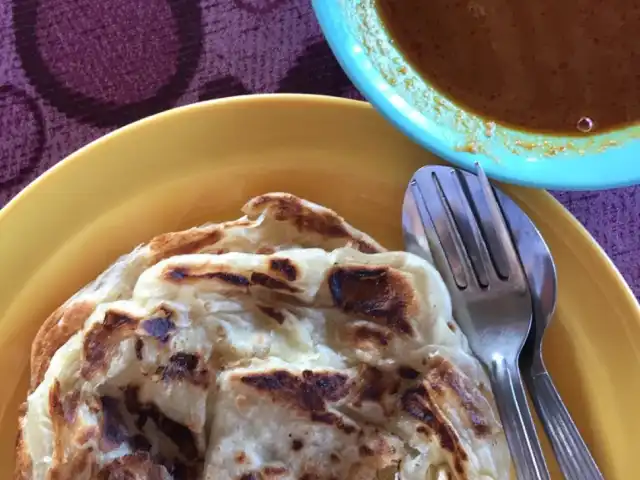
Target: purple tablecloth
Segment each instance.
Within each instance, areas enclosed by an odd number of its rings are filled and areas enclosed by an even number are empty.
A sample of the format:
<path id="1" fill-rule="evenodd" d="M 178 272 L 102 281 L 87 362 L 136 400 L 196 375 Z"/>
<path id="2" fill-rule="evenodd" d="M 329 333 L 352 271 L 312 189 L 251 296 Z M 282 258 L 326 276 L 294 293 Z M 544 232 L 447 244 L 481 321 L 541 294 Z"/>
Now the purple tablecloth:
<path id="1" fill-rule="evenodd" d="M 109 131 L 143 117 L 175 106 L 210 98 L 258 92 L 302 92 L 355 97 L 359 96 L 337 64 L 322 36 L 307 0 L 0 0 L 0 207 L 42 172 L 78 148 Z M 555 194 L 585 225 L 613 259 L 636 293 L 640 295 L 640 186 L 612 191 Z"/>

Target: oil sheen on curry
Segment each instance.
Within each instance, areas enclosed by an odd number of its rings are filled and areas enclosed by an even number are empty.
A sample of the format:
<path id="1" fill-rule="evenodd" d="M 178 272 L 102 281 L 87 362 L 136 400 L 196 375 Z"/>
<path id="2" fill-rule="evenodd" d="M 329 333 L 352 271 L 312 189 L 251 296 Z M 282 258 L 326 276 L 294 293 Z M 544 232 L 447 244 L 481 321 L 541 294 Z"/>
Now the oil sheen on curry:
<path id="1" fill-rule="evenodd" d="M 617 129 L 640 121 L 640 0 L 405 0 L 377 0 L 379 12 L 392 38 L 414 68 L 438 90 L 460 106 L 480 116 L 521 130 L 559 134 L 581 135 Z"/>

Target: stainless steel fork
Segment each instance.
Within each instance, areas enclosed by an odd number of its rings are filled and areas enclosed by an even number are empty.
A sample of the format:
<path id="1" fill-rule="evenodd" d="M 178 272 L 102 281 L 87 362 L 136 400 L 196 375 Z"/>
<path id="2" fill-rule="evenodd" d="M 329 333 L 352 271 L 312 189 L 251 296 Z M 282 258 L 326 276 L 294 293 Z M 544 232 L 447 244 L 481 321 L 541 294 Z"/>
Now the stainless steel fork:
<path id="1" fill-rule="evenodd" d="M 466 182 L 471 174 L 453 168 L 437 166 L 422 167 L 413 177 L 405 196 L 403 211 L 403 229 L 407 250 L 422 256 L 428 255 L 426 244 L 430 248 L 433 259 L 452 294 L 456 318 L 468 339 L 473 352 L 487 368 L 518 478 L 524 480 L 537 480 L 548 479 L 549 475 L 529 408 L 518 365 L 518 358 L 531 326 L 532 316 L 532 303 L 527 281 L 493 190 L 481 168 L 477 165 L 479 182 Z"/>

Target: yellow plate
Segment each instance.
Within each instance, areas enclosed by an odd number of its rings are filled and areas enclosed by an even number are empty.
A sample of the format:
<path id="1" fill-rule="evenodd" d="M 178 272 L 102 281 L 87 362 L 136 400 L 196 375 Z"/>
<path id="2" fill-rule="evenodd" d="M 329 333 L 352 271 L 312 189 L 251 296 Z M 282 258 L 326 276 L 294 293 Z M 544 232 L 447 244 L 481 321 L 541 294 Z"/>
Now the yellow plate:
<path id="1" fill-rule="evenodd" d="M 268 191 L 288 191 L 330 207 L 389 247 L 401 249 L 400 212 L 405 186 L 415 169 L 435 159 L 401 135 L 364 103 L 325 97 L 287 95 L 242 97 L 199 104 L 161 114 L 108 135 L 69 157 L 35 182 L 0 212 L 0 474 L 0 478 L 12 477 L 17 407 L 26 394 L 29 351 L 32 337 L 50 312 L 119 256 L 158 233 L 217 220 L 237 218 L 240 206 L 250 197 Z M 505 188 L 533 218 L 547 240 L 557 262 L 559 281 L 559 305 L 545 345 L 545 358 L 562 395 L 608 480 L 638 478 L 640 373 L 640 309 L 618 272 L 585 230 L 548 193 L 520 188 Z"/>

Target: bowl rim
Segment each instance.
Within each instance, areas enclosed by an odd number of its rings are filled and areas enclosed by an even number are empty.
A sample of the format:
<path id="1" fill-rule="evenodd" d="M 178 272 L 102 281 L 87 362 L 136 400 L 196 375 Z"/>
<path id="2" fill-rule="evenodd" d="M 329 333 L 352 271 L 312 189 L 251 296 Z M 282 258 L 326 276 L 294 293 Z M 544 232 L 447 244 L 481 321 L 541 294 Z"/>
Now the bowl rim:
<path id="1" fill-rule="evenodd" d="M 622 145 L 591 154 L 573 154 L 554 159 L 540 155 L 532 161 L 518 155 L 509 155 L 518 161 L 500 162 L 482 153 L 470 153 L 457 150 L 420 127 L 397 108 L 391 97 L 378 86 L 389 84 L 367 58 L 364 49 L 347 27 L 345 17 L 340 13 L 345 0 L 312 0 L 312 6 L 322 31 L 339 64 L 358 90 L 392 124 L 415 142 L 447 161 L 461 168 L 472 169 L 475 162 L 479 162 L 490 177 L 502 182 L 537 188 L 565 190 L 595 190 L 629 186 L 640 184 L 640 161 L 633 160 L 640 157 L 640 138 L 633 137 Z"/>

